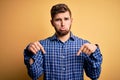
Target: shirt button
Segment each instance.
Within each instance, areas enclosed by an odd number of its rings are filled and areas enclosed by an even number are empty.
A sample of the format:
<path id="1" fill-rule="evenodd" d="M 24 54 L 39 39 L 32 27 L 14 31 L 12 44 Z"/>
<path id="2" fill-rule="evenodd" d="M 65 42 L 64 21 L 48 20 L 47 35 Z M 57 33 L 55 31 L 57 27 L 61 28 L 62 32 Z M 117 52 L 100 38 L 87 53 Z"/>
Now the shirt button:
<path id="1" fill-rule="evenodd" d="M 65 56 L 61 56 L 61 58 L 65 58 Z"/>
<path id="2" fill-rule="evenodd" d="M 64 67 L 61 69 L 65 71 L 67 69 Z"/>

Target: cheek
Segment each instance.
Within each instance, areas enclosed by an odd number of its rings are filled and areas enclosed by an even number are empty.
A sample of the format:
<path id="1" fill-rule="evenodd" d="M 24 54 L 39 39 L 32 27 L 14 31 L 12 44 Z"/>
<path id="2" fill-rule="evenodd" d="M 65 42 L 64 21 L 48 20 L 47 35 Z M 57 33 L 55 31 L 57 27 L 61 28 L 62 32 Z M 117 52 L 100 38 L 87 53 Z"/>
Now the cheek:
<path id="1" fill-rule="evenodd" d="M 69 22 L 71 21 L 67 22 L 67 24 L 66 24 L 68 28 L 71 26 L 71 22 Z"/>
<path id="2" fill-rule="evenodd" d="M 71 20 L 67 20 L 69 21 L 66 21 L 66 24 L 70 25 L 72 23 Z"/>
<path id="3" fill-rule="evenodd" d="M 62 26 L 61 25 L 60 23 L 55 23 L 54 26 L 55 27 L 58 29 Z"/>
<path id="4" fill-rule="evenodd" d="M 54 26 L 59 26 L 61 24 L 58 22 L 54 22 L 54 24 L 53 22 Z"/>
<path id="5" fill-rule="evenodd" d="M 59 23 L 54 23 L 53 26 L 55 29 L 59 29 L 60 25 Z"/>

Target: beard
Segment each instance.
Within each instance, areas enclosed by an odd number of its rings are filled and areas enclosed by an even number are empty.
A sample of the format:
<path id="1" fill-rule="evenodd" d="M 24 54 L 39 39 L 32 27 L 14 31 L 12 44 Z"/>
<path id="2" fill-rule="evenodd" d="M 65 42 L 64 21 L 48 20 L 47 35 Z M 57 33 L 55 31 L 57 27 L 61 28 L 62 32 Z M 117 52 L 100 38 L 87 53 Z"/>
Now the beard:
<path id="1" fill-rule="evenodd" d="M 55 30 L 57 35 L 61 37 L 66 35 L 70 32 L 71 26 L 70 27 L 68 30 L 58 30 L 56 27 Z"/>

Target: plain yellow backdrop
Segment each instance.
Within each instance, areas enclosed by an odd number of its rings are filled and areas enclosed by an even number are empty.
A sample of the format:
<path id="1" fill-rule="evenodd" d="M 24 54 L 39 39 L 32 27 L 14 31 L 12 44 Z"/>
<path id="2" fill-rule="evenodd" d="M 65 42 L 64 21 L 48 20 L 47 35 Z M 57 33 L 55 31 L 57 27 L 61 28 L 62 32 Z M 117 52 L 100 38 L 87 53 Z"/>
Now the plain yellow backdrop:
<path id="1" fill-rule="evenodd" d="M 23 51 L 26 46 L 31 42 L 43 39 L 54 34 L 54 30 L 50 23 L 50 12 L 51 6 L 52 6 L 57 3 L 66 3 L 70 8 L 72 12 L 73 21 L 72 28 L 72 32 L 76 35 L 80 37 L 88 40 L 92 43 L 97 43 L 101 46 L 100 47 L 103 57 L 102 71 L 99 80 L 120 80 L 120 58 L 119 60 L 120 52 L 120 0 L 42 0 L 0 0 L 0 80 L 31 80 L 27 74 L 27 72 L 26 68 L 24 64 Z M 85 80 L 91 80 L 85 76 Z"/>

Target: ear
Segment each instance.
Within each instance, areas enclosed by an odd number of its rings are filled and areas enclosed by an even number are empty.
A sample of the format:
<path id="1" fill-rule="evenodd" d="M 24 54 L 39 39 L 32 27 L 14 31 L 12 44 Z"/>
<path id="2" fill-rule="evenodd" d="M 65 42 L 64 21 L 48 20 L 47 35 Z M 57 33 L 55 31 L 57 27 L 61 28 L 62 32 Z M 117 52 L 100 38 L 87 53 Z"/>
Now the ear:
<path id="1" fill-rule="evenodd" d="M 73 22 L 73 18 L 71 18 L 71 24 Z"/>
<path id="2" fill-rule="evenodd" d="M 54 27 L 53 20 L 51 19 L 50 21 L 52 26 Z"/>

